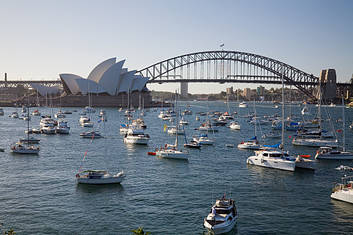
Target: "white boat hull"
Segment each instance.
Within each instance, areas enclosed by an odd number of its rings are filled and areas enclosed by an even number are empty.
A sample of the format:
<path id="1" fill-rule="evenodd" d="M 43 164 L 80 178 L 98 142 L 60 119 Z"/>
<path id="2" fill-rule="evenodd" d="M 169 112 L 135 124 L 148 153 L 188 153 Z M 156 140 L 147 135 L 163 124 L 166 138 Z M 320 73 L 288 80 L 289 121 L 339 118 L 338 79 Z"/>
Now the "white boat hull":
<path id="1" fill-rule="evenodd" d="M 293 145 L 301 146 L 316 147 L 328 147 L 337 148 L 338 146 L 338 142 L 329 140 L 317 139 L 294 139 L 292 142 Z"/>
<path id="2" fill-rule="evenodd" d="M 262 157 L 254 156 L 250 156 L 247 160 L 247 164 L 259 166 L 269 168 L 284 170 L 289 171 L 295 171 L 295 167 L 296 165 L 295 161 L 280 160 L 267 158 L 266 159 Z"/>
<path id="3" fill-rule="evenodd" d="M 353 189 L 343 189 L 332 193 L 331 196 L 332 199 L 334 199 L 346 202 L 353 204 Z"/>
<path id="4" fill-rule="evenodd" d="M 188 154 L 180 151 L 175 150 L 164 150 L 160 151 L 156 151 L 156 156 L 163 158 L 169 159 L 184 160 L 188 160 Z"/>
<path id="5" fill-rule="evenodd" d="M 149 138 L 137 138 L 129 136 L 124 138 L 124 143 L 129 144 L 147 145 L 149 141 Z"/>
<path id="6" fill-rule="evenodd" d="M 240 125 L 230 125 L 229 128 L 233 130 L 240 130 Z"/>
<path id="7" fill-rule="evenodd" d="M 261 148 L 261 146 L 257 144 L 249 144 L 243 143 L 245 144 L 238 144 L 238 148 L 241 149 L 245 149 L 256 150 L 260 150 Z"/>
<path id="8" fill-rule="evenodd" d="M 204 223 L 204 227 L 208 229 L 208 230 L 214 234 L 222 234 L 227 233 L 233 229 L 237 222 L 237 217 L 238 219 L 237 215 L 236 218 L 235 216 L 231 222 L 226 224 L 227 225 L 222 224 L 211 226 L 205 219 Z"/>

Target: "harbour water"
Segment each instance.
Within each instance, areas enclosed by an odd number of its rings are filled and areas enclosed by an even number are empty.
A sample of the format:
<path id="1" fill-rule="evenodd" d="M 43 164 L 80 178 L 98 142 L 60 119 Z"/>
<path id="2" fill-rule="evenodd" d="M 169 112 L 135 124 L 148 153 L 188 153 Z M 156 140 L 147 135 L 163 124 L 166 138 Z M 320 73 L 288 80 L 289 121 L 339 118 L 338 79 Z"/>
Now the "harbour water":
<path id="1" fill-rule="evenodd" d="M 90 117 L 95 121 L 95 125 L 106 138 L 93 140 L 79 138 L 79 134 L 87 129 L 80 127 L 78 122 L 80 110 L 66 117 L 71 129 L 70 135 L 39 135 L 41 151 L 38 156 L 23 156 L 10 154 L 9 145 L 24 136 L 26 121 L 7 117 L 16 108 L 5 108 L 5 115 L 0 117 L 0 146 L 6 149 L 0 156 L 1 175 L 0 180 L 0 229 L 13 228 L 17 234 L 132 234 L 131 230 L 141 226 L 152 234 L 204 234 L 203 219 L 208 213 L 216 198 L 226 193 L 236 201 L 239 214 L 238 224 L 231 234 L 353 234 L 353 205 L 329 199 L 333 185 L 344 173 L 333 169 L 341 164 L 353 166 L 353 161 L 320 161 L 315 172 L 302 171 L 290 172 L 268 169 L 247 165 L 246 160 L 253 152 L 236 149 L 237 144 L 254 136 L 254 126 L 248 123 L 246 118 L 239 118 L 241 131 L 233 131 L 225 127 L 220 127 L 220 131 L 208 136 L 216 141 L 214 146 L 203 146 L 201 150 L 190 149 L 190 158 L 188 162 L 167 160 L 147 155 L 147 152 L 168 143 L 173 143 L 175 138 L 163 132 L 163 124 L 171 124 L 158 118 L 158 112 L 151 111 L 144 117 L 151 140 L 148 146 L 128 146 L 123 143 L 123 138 L 119 133 L 119 125 L 124 119 L 124 114 L 116 109 L 106 109 L 108 121 L 104 125 L 97 122 L 99 109 Z M 88 156 L 83 164 L 84 169 L 106 169 L 112 173 L 124 170 L 126 177 L 121 185 L 107 186 L 88 186 L 76 184 L 75 177 L 86 151 Z M 184 117 L 191 123 L 186 129 L 187 138 L 198 132 L 193 129 L 200 125 L 195 119 L 195 113 L 211 111 L 228 111 L 224 102 L 179 102 L 182 110 L 190 103 L 193 115 Z M 294 154 L 315 154 L 316 148 L 294 147 L 290 143 L 293 132 L 285 132 L 286 148 Z M 347 127 L 352 123 L 353 109 L 346 109 L 346 141 L 348 149 L 353 149 L 353 131 Z M 270 105 L 258 104 L 256 110 L 258 116 L 280 114 L 281 110 Z M 341 107 L 330 107 L 326 110 L 331 114 L 335 129 L 342 129 L 341 114 Z M 237 108 L 236 103 L 230 103 L 231 112 L 238 111 L 240 117 L 254 111 L 252 105 L 247 108 Z M 59 109 L 39 108 L 41 114 L 53 114 Z M 38 127 L 40 118 L 32 116 L 31 127 Z M 301 107 L 293 106 L 291 110 L 293 115 L 299 116 Z M 271 130 L 271 125 L 261 126 L 262 134 Z M 310 111 L 314 116 L 317 108 L 310 105 Z M 270 140 L 267 144 L 276 144 L 279 140 Z M 227 148 L 225 144 L 234 144 L 235 148 Z M 325 121 L 325 128 L 330 130 L 330 125 Z M 343 133 L 337 133 L 341 141 Z M 288 106 L 285 113 L 289 114 Z"/>

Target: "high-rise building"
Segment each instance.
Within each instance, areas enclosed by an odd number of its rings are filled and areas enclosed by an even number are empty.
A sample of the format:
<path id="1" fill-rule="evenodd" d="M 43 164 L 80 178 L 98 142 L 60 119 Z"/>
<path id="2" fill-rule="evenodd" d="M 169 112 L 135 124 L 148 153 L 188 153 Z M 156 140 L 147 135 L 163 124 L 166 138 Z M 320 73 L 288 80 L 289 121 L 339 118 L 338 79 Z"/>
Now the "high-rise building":
<path id="1" fill-rule="evenodd" d="M 243 96 L 248 100 L 252 99 L 251 98 L 251 94 L 252 96 L 251 91 L 251 89 L 249 88 L 244 88 L 243 92 Z"/>
<path id="2" fill-rule="evenodd" d="M 188 97 L 188 83 L 186 82 L 181 82 L 180 85 L 181 97 Z"/>
<path id="3" fill-rule="evenodd" d="M 257 88 L 256 92 L 257 90 L 257 95 L 260 96 L 264 96 L 265 90 L 266 89 L 262 86 L 257 87 Z"/>
<path id="4" fill-rule="evenodd" d="M 231 88 L 226 88 L 226 93 L 227 95 L 231 95 L 235 92 L 233 92 L 233 87 L 229 87 Z"/>

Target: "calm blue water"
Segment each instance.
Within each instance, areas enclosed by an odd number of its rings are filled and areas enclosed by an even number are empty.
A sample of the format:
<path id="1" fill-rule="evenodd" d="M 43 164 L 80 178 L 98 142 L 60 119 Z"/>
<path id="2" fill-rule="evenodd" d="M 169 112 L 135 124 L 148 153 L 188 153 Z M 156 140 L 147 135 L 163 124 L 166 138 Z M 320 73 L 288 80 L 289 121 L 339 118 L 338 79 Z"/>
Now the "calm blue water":
<path id="1" fill-rule="evenodd" d="M 161 145 L 174 142 L 174 138 L 163 132 L 164 121 L 156 117 L 159 112 L 148 112 L 145 121 L 148 126 L 146 131 L 152 138 L 149 146 L 125 146 L 118 130 L 124 115 L 115 109 L 107 109 L 108 122 L 104 126 L 97 123 L 99 110 L 91 117 L 96 121 L 96 125 L 107 138 L 94 140 L 91 145 L 89 139 L 80 139 L 79 134 L 86 130 L 78 125 L 79 112 L 66 116 L 72 131 L 70 135 L 38 136 L 41 140 L 41 153 L 37 156 L 22 156 L 9 153 L 9 145 L 23 136 L 26 125 L 25 121 L 7 117 L 16 108 L 5 108 L 5 116 L 0 117 L 0 146 L 6 148 L 6 152 L 0 154 L 0 221 L 4 229 L 13 227 L 18 234 L 131 234 L 131 230 L 141 226 L 153 234 L 204 234 L 203 221 L 216 197 L 221 197 L 225 192 L 236 200 L 239 213 L 239 222 L 233 234 L 277 233 L 292 234 L 342 234 L 353 233 L 353 205 L 329 199 L 333 182 L 340 180 L 343 173 L 333 169 L 340 164 L 353 166 L 353 162 L 319 162 L 317 172 L 287 172 L 246 165 L 246 158 L 253 152 L 224 147 L 227 144 L 236 144 L 253 136 L 254 128 L 246 119 L 240 119 L 242 131 L 233 131 L 225 127 L 220 127 L 220 132 L 210 135 L 216 142 L 214 146 L 207 146 L 199 150 L 190 150 L 190 162 L 183 162 L 159 159 L 146 153 Z M 75 181 L 75 176 L 81 164 L 85 150 L 88 154 L 82 168 L 107 169 L 113 173 L 123 169 L 127 176 L 121 185 L 109 186 L 78 186 Z M 190 102 L 194 115 L 185 117 L 191 122 L 187 129 L 187 136 L 198 133 L 193 129 L 199 126 L 199 122 L 195 121 L 195 112 L 212 110 L 227 111 L 226 105 L 222 102 Z M 347 128 L 353 118 L 353 109 L 346 109 L 347 143 L 348 148 L 352 149 L 353 130 Z M 287 148 L 293 153 L 314 154 L 315 149 L 292 147 L 288 135 L 294 134 L 286 133 Z M 275 109 L 268 105 L 257 105 L 256 111 L 258 115 L 280 114 L 280 109 Z M 343 124 L 337 121 L 341 117 L 341 107 L 328 108 L 338 129 Z M 233 102 L 230 109 L 244 115 L 254 110 L 251 106 L 238 110 Z M 39 108 L 42 114 L 56 113 L 57 109 Z M 32 117 L 31 126 L 39 127 L 39 117 Z M 299 115 L 300 106 L 292 107 L 292 114 Z M 271 126 L 261 126 L 262 132 L 267 132 Z M 316 113 L 316 107 L 310 106 L 311 113 Z M 186 103 L 180 102 L 181 109 L 185 108 Z"/>

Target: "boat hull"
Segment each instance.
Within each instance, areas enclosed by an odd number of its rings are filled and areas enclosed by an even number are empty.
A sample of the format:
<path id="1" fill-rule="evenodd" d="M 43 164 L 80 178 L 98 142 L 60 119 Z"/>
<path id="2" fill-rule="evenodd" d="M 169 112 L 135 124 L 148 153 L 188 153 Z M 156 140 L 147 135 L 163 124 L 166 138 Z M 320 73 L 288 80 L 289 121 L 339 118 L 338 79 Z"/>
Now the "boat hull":
<path id="1" fill-rule="evenodd" d="M 275 159 L 266 159 L 262 157 L 254 156 L 250 156 L 247 160 L 247 164 L 259 166 L 269 168 L 284 170 L 289 171 L 295 171 L 296 164 L 295 161 L 291 161 L 283 160 L 283 161 Z"/>
<path id="2" fill-rule="evenodd" d="M 180 151 L 157 151 L 156 154 L 156 156 L 167 159 L 182 160 L 188 160 L 188 158 L 187 154 Z"/>
<path id="3" fill-rule="evenodd" d="M 145 145 L 147 145 L 149 141 L 149 138 L 137 138 L 125 137 L 124 139 L 124 143 L 129 144 Z"/>
<path id="4" fill-rule="evenodd" d="M 124 177 L 122 176 L 113 176 L 115 177 L 103 178 L 96 179 L 88 178 L 82 178 L 84 177 L 77 178 L 77 183 L 82 184 L 100 185 L 105 184 L 120 184 L 122 181 Z"/>
<path id="5" fill-rule="evenodd" d="M 353 190 L 351 189 L 347 189 L 345 190 L 343 189 L 332 193 L 331 196 L 332 199 L 334 199 L 346 202 L 353 204 Z"/>
<path id="6" fill-rule="evenodd" d="M 333 154 L 327 153 L 329 154 L 316 154 L 315 158 L 317 159 L 330 160 L 353 160 L 353 153 L 346 152 L 348 153 Z"/>
<path id="7" fill-rule="evenodd" d="M 231 222 L 226 224 L 226 225 L 221 224 L 212 226 L 205 220 L 204 221 L 204 227 L 208 229 L 208 230 L 214 234 L 222 234 L 230 232 L 233 229 L 237 222 L 237 215 L 236 218 L 235 216 Z"/>

